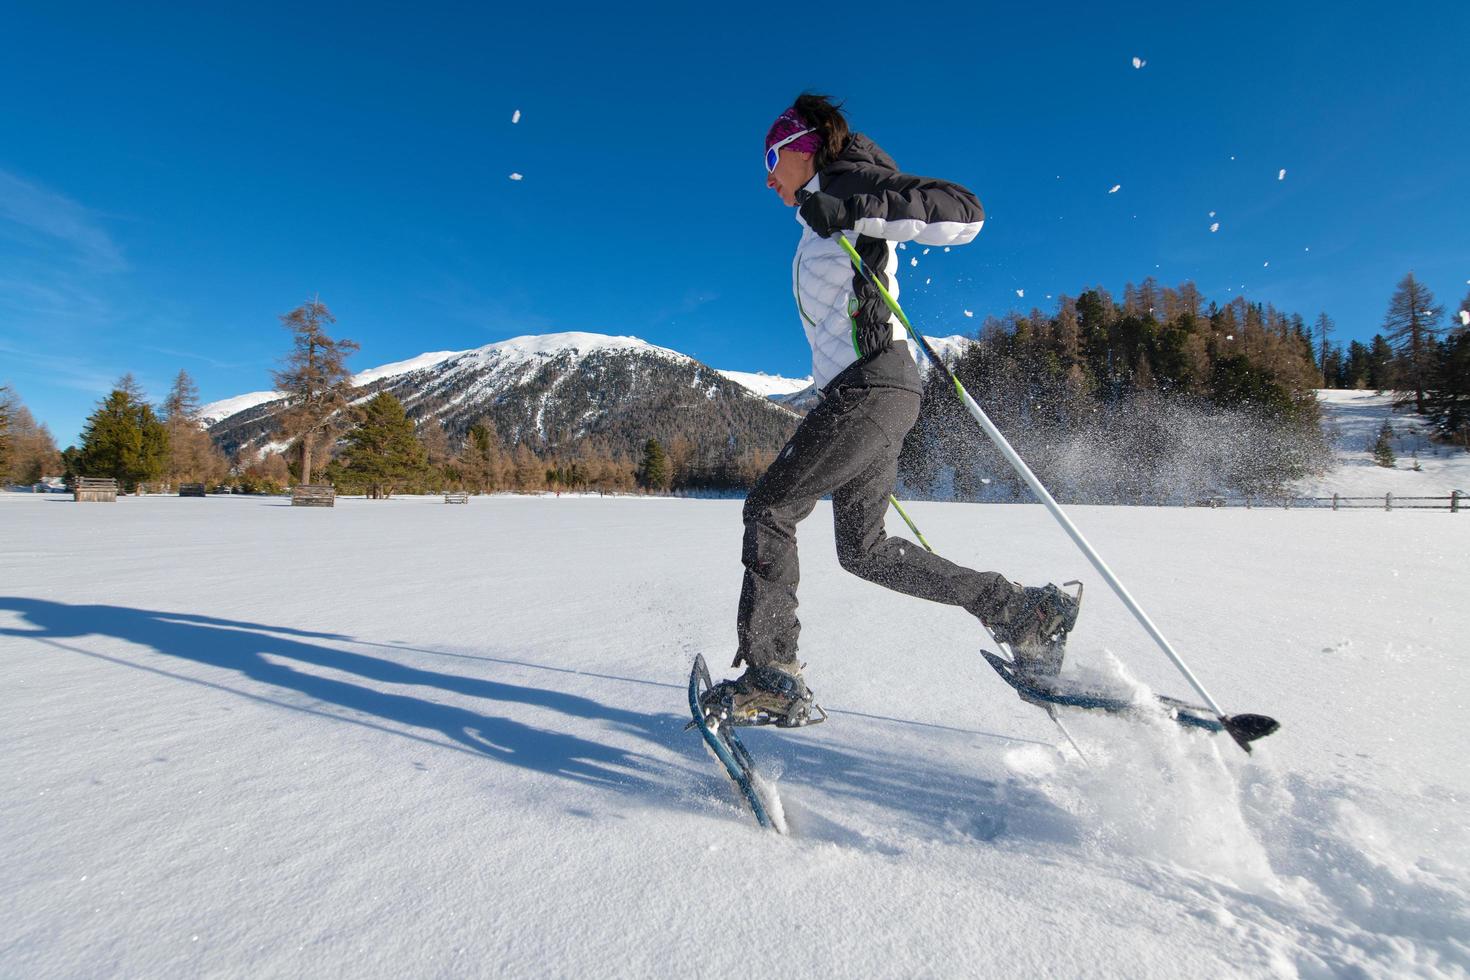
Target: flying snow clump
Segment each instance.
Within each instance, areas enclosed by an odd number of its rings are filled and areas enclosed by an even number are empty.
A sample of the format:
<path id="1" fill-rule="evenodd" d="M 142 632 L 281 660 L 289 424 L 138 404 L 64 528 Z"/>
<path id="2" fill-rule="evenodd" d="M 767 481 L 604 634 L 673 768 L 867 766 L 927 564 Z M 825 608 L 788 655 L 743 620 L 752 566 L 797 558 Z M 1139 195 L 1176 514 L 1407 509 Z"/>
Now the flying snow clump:
<path id="1" fill-rule="evenodd" d="M 513 113 L 511 120 L 513 124 L 517 124 L 520 120 L 521 116 L 521 111 L 517 108 Z"/>
<path id="2" fill-rule="evenodd" d="M 967 318 L 973 318 L 973 312 L 967 309 L 962 311 Z"/>
<path id="3" fill-rule="evenodd" d="M 911 257 L 911 267 L 917 267 L 918 263 L 917 257 Z"/>
<path id="4" fill-rule="evenodd" d="M 1461 310 L 1459 313 L 1459 318 L 1464 326 L 1470 327 L 1470 310 Z"/>
<path id="5" fill-rule="evenodd" d="M 1016 295 L 1020 298 L 1024 298 L 1025 293 L 1025 289 L 1016 289 L 1015 291 Z"/>
<path id="6" fill-rule="evenodd" d="M 1284 180 L 1286 174 L 1286 170 L 1284 168 L 1279 170 L 1278 175 L 1278 181 Z"/>
<path id="7" fill-rule="evenodd" d="M 1217 232 L 1221 224 L 1218 221 L 1211 224 L 1209 229 L 1211 233 Z"/>
<path id="8" fill-rule="evenodd" d="M 509 179 L 513 181 L 519 181 L 523 180 L 523 175 L 517 172 L 514 172 L 509 175 Z"/>
<path id="9" fill-rule="evenodd" d="M 1108 192 L 1109 194 L 1113 194 L 1117 192 L 1121 189 L 1121 184 L 1115 184 Z"/>
<path id="10" fill-rule="evenodd" d="M 1145 66 L 1148 62 L 1136 56 L 1132 58 L 1132 66 L 1136 69 L 1140 69 Z"/>
<path id="11" fill-rule="evenodd" d="M 1214 211 L 1210 211 L 1208 216 L 1212 218 L 1216 217 L 1216 212 Z"/>

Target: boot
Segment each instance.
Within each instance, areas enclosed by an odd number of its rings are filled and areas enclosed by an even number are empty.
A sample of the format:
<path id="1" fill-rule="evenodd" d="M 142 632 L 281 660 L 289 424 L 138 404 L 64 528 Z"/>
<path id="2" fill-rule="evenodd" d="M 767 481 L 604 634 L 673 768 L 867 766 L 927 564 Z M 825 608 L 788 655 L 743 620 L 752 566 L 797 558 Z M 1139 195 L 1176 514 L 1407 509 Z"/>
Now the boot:
<path id="1" fill-rule="evenodd" d="M 758 666 L 752 665 L 738 678 L 721 681 L 705 692 L 699 701 L 707 718 L 714 722 L 724 721 L 734 725 L 774 724 L 783 727 L 798 727 L 808 723 L 814 698 L 801 676 L 802 664 L 792 661 Z"/>
<path id="2" fill-rule="evenodd" d="M 998 615 L 987 624 L 998 640 L 1009 646 L 1014 658 L 1017 674 L 1031 683 L 1047 684 L 1059 674 L 1063 663 L 1067 635 L 1075 625 L 1080 606 L 1079 599 L 1053 584 L 1040 587 L 1024 587 L 1016 583 L 1017 590 Z"/>

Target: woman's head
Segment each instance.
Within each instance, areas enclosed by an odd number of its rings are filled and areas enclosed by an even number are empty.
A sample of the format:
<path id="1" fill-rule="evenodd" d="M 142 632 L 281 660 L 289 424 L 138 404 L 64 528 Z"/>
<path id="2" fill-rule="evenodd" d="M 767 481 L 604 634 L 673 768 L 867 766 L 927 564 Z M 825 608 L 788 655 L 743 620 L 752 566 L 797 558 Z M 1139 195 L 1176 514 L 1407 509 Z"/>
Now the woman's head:
<path id="1" fill-rule="evenodd" d="M 765 141 L 766 151 L 767 185 L 777 192 L 789 207 L 795 204 L 795 193 L 842 152 L 849 138 L 849 127 L 839 104 L 834 105 L 827 96 L 803 92 L 792 106 L 783 112 L 769 129 Z"/>

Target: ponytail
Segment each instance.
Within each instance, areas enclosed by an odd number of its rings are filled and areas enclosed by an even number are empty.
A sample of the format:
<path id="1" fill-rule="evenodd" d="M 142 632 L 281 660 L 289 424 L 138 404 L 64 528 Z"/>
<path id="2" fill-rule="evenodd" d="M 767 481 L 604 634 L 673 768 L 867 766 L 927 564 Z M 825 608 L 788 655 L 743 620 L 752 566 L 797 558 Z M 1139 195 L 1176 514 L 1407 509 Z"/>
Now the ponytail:
<path id="1" fill-rule="evenodd" d="M 848 123 L 842 111 L 842 103 L 834 104 L 828 96 L 806 92 L 798 96 L 793 107 L 798 116 L 819 134 L 822 140 L 820 148 L 813 154 L 813 164 L 818 173 L 836 160 L 846 148 L 850 134 Z"/>

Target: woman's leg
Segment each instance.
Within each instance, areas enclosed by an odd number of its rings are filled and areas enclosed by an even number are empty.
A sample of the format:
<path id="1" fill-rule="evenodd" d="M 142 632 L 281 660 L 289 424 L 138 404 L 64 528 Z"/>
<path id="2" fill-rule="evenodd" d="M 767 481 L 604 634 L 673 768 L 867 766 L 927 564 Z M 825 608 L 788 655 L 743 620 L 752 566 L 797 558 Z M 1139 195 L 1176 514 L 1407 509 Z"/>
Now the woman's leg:
<path id="1" fill-rule="evenodd" d="M 918 417 L 919 395 L 899 389 L 872 389 L 863 406 L 865 418 L 875 437 L 875 451 L 866 465 L 832 493 L 838 559 L 845 569 L 861 578 L 908 595 L 961 607 L 987 622 L 993 622 L 1019 590 L 1008 580 L 997 572 L 978 572 L 951 562 L 903 538 L 889 537 L 883 527 L 890 496 L 897 482 L 898 456 L 904 437 Z"/>
<path id="2" fill-rule="evenodd" d="M 792 663 L 796 658 L 800 625 L 796 615 L 799 568 L 795 525 L 808 515 L 821 497 L 852 481 L 870 467 L 876 455 L 887 452 L 887 440 L 866 417 L 862 407 L 877 389 L 848 388 L 832 393 L 808 414 L 784 449 L 748 495 L 743 512 L 745 526 L 742 559 L 745 569 L 737 621 L 738 651 L 736 662 L 757 666 Z"/>

